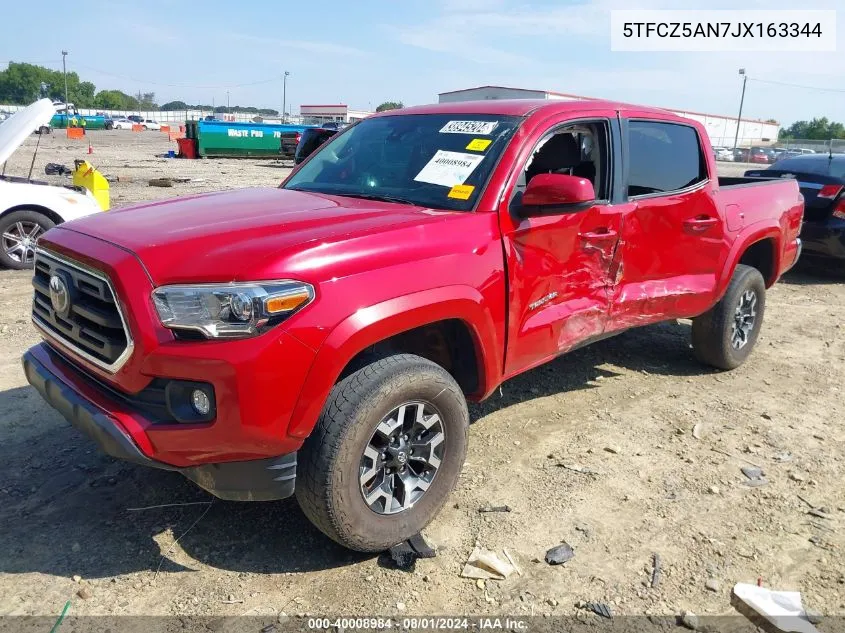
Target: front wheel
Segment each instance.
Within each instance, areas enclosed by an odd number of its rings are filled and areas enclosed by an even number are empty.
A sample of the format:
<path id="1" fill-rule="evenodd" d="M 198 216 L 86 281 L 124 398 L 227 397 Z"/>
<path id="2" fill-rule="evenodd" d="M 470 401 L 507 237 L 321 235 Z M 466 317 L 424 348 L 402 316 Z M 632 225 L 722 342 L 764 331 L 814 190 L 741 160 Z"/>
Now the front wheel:
<path id="1" fill-rule="evenodd" d="M 300 451 L 296 495 L 303 512 L 326 536 L 351 549 L 366 552 L 382 551 L 417 534 L 435 517 L 456 484 L 466 455 L 469 419 L 465 398 L 452 376 L 437 364 L 414 355 L 399 354 L 371 362 L 342 379 L 333 389 L 316 426 Z"/>
<path id="2" fill-rule="evenodd" d="M 730 283 L 724 296 L 712 309 L 692 321 L 692 341 L 694 354 L 702 362 L 721 369 L 734 369 L 743 363 L 751 352 L 758 338 L 763 321 L 766 293 L 765 282 L 760 272 L 752 267 L 740 264 L 736 268 Z"/>
<path id="3" fill-rule="evenodd" d="M 36 211 L 22 210 L 10 213 L 0 218 L 0 264 L 8 268 L 20 270 L 33 267 L 37 241 L 40 236 L 56 224 L 44 215 Z"/>

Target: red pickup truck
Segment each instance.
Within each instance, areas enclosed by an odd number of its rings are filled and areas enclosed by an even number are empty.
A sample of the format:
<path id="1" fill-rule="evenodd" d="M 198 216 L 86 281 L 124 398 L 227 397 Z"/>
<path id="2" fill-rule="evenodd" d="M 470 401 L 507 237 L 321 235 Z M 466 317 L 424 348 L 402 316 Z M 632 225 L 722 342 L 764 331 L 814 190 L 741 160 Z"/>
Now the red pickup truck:
<path id="1" fill-rule="evenodd" d="M 418 533 L 436 514 L 457 482 L 468 445 L 467 400 L 484 400 L 505 380 L 575 348 L 640 325 L 691 317 L 694 354 L 704 363 L 727 370 L 742 364 L 755 344 L 763 319 L 766 291 L 799 257 L 803 201 L 794 179 L 717 178 L 709 140 L 701 124 L 658 110 L 601 101 L 554 102 L 522 100 L 447 104 L 392 111 L 367 119 L 343 131 L 303 162 L 277 189 L 244 189 L 148 203 L 64 224 L 43 235 L 36 256 L 32 318 L 44 339 L 22 358 L 26 376 L 48 402 L 110 455 L 137 463 L 177 471 L 224 500 L 270 500 L 296 495 L 305 514 L 333 540 L 360 551 L 379 551 Z"/>

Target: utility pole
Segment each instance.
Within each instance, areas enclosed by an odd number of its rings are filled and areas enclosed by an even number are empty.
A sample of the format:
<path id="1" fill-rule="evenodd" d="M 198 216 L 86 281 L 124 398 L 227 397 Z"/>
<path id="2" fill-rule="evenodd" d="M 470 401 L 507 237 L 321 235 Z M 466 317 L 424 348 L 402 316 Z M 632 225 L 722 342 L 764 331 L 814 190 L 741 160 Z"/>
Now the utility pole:
<path id="1" fill-rule="evenodd" d="M 743 111 L 744 97 L 746 88 L 747 76 L 745 68 L 740 68 L 739 73 L 743 78 L 741 97 L 739 112 L 737 120 L 736 133 L 735 137 L 734 150 L 736 150 L 738 145 L 738 140 L 741 123 L 742 111 Z"/>
<path id="2" fill-rule="evenodd" d="M 63 63 L 63 69 L 65 92 L 65 113 L 69 121 L 68 104 L 68 89 L 66 67 L 66 57 L 68 52 L 62 49 Z"/>
<path id="3" fill-rule="evenodd" d="M 231 113 L 231 112 L 229 96 L 230 95 L 229 90 L 226 91 L 227 97 L 227 110 L 230 115 Z"/>
<path id="4" fill-rule="evenodd" d="M 282 116 L 282 123 L 286 122 L 287 118 L 286 97 L 286 82 L 287 78 L 291 73 L 288 71 L 284 71 L 283 80 L 283 93 Z"/>

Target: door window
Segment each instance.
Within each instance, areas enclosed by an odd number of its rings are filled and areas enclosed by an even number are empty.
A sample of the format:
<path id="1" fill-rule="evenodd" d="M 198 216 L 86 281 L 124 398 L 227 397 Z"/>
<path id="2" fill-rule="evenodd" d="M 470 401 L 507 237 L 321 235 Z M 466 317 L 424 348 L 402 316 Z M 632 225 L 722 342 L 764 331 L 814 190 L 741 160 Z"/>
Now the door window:
<path id="1" fill-rule="evenodd" d="M 590 180 L 594 187 L 597 200 L 609 200 L 610 186 L 608 126 L 606 122 L 582 122 L 557 128 L 541 139 L 534 149 L 518 182 L 517 192 L 521 192 L 530 180 L 538 174 L 551 173 L 579 176 Z"/>
<path id="2" fill-rule="evenodd" d="M 707 168 L 696 131 L 693 127 L 679 124 L 631 120 L 628 125 L 629 166 L 628 185 L 628 197 L 666 193 L 688 188 L 707 179 Z"/>

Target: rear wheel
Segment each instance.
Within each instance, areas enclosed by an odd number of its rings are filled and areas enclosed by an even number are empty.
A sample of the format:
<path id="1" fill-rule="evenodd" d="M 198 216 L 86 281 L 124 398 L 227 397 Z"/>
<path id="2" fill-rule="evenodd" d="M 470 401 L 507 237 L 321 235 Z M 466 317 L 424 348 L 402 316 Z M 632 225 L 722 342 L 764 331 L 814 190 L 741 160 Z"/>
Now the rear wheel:
<path id="1" fill-rule="evenodd" d="M 37 241 L 40 236 L 56 224 L 43 214 L 36 211 L 22 210 L 10 213 L 0 218 L 0 259 L 0 263 L 6 267 L 19 270 L 33 267 Z"/>
<path id="2" fill-rule="evenodd" d="M 765 282 L 760 272 L 752 267 L 740 264 L 735 271 L 724 297 L 709 311 L 692 320 L 692 340 L 694 354 L 700 361 L 721 369 L 734 369 L 743 363 L 751 352 L 758 338 L 764 316 L 766 291 Z"/>
<path id="3" fill-rule="evenodd" d="M 296 495 L 305 514 L 326 536 L 351 549 L 368 552 L 382 551 L 418 533 L 435 517 L 456 483 L 466 455 L 468 424 L 467 404 L 459 386 L 441 366 L 417 356 L 402 354 L 373 361 L 348 375 L 333 388 L 318 423 L 300 451 Z"/>

